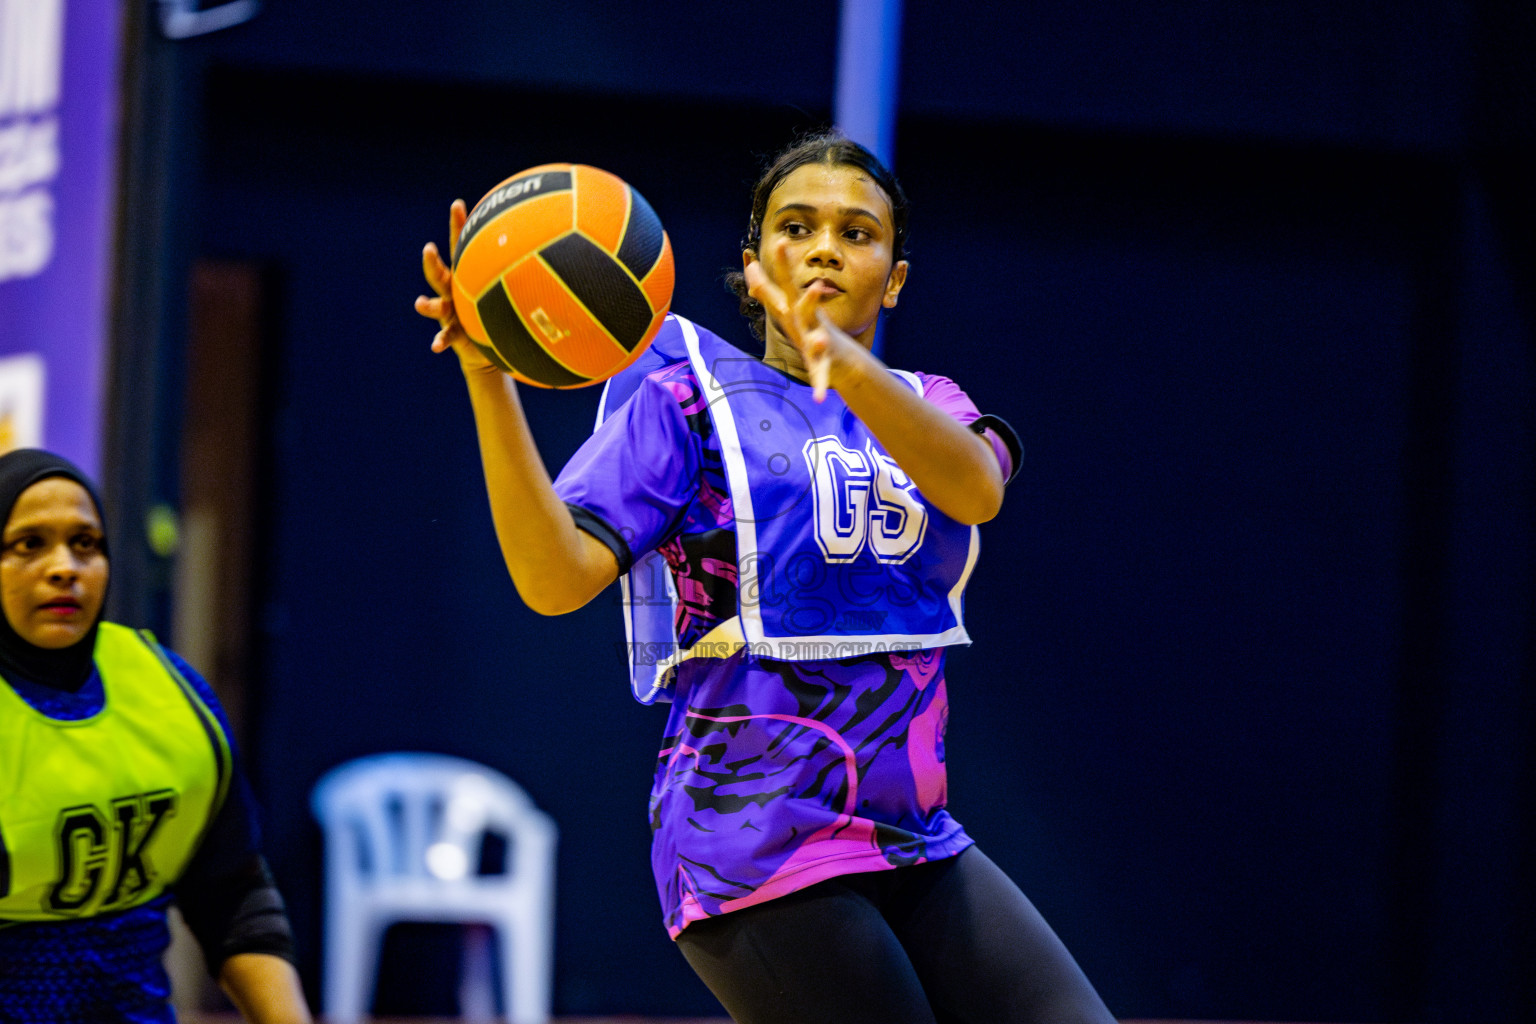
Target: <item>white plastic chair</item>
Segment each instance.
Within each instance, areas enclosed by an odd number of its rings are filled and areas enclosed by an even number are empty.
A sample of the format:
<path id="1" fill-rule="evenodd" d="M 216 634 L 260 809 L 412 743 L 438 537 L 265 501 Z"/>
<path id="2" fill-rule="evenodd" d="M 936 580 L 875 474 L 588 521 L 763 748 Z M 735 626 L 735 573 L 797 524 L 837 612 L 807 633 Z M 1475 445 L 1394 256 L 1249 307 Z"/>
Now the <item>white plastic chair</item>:
<path id="1" fill-rule="evenodd" d="M 464 759 L 426 753 L 389 753 L 360 758 L 332 769 L 314 787 L 311 804 L 325 837 L 324 1010 L 328 1020 L 344 1024 L 360 1020 L 370 1007 L 384 931 L 396 921 L 483 923 L 495 929 L 499 939 L 502 1005 L 511 1024 L 546 1024 L 551 1012 L 554 855 L 557 831 L 550 817 L 535 807 L 521 788 L 497 771 Z M 507 840 L 506 872 L 498 875 L 477 875 L 484 833 L 501 833 Z M 488 975 L 488 965 L 466 965 L 466 974 Z"/>

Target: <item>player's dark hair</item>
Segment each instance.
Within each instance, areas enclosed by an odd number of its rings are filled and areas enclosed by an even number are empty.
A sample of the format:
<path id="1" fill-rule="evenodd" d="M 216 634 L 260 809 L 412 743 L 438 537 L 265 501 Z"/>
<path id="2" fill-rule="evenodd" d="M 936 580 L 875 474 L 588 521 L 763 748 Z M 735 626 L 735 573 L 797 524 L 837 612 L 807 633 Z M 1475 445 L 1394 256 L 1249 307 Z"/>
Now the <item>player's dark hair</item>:
<path id="1" fill-rule="evenodd" d="M 763 224 L 772 192 L 790 173 L 805 165 L 816 163 L 832 166 L 851 165 L 865 172 L 885 194 L 890 204 L 894 227 L 893 262 L 905 259 L 908 228 L 908 200 L 899 182 L 871 151 L 834 130 L 816 133 L 802 138 L 776 156 L 753 187 L 751 211 L 747 233 L 742 242 L 742 249 L 758 252 Z M 748 295 L 745 275 L 740 271 L 732 271 L 725 276 L 726 285 L 737 296 L 740 312 L 747 318 L 753 334 L 759 340 L 765 340 L 765 312 L 762 306 Z"/>

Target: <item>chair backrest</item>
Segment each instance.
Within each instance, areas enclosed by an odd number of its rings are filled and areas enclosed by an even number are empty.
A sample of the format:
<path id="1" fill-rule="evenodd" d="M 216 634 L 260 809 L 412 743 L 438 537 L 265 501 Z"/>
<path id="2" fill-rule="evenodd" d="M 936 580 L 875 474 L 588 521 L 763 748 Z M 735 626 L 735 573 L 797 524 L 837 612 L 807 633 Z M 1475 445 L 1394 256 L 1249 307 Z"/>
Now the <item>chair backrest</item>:
<path id="1" fill-rule="evenodd" d="M 402 884 L 430 884 L 448 887 L 474 885 L 487 880 L 477 876 L 482 840 L 487 832 L 502 834 L 508 842 L 507 857 L 517 859 L 520 847 L 546 849 L 553 840 L 554 824 L 513 781 L 493 769 L 465 759 L 439 754 L 399 752 L 364 757 L 338 766 L 321 778 L 312 792 L 312 808 L 325 833 L 329 882 L 334 886 L 363 889 Z M 507 875 L 517 875 L 509 861 Z"/>

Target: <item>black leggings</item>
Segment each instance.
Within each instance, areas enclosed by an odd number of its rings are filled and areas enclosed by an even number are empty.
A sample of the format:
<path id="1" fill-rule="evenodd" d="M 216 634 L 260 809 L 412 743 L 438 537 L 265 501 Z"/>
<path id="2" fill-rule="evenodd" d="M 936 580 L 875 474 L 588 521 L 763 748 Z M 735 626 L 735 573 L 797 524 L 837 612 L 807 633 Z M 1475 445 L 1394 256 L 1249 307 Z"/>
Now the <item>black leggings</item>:
<path id="1" fill-rule="evenodd" d="M 890 870 L 840 876 L 766 903 L 690 924 L 676 941 L 689 963 L 738 1024 L 1039 1024 L 1062 1022 L 1114 1023 L 1112 1016 L 1060 940 L 1017 886 L 979 850 L 973 846 L 955 858 Z"/>

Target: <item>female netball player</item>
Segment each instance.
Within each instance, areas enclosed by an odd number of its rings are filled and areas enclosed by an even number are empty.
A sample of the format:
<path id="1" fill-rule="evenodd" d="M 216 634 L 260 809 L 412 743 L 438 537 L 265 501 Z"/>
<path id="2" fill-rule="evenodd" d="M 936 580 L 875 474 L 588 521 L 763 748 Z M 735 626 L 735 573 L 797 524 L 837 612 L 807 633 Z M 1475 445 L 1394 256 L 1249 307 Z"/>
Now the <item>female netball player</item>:
<path id="1" fill-rule="evenodd" d="M 765 354 L 756 361 L 683 317 L 671 316 L 642 362 L 609 384 L 602 424 L 552 483 L 538 454 L 511 378 L 497 370 L 465 335 L 453 314 L 450 272 L 433 244 L 424 249 L 424 273 L 436 297 L 418 297 L 416 309 L 441 324 L 432 349 L 455 351 L 469 386 L 498 541 L 517 590 L 533 610 L 552 615 L 580 607 L 654 551 L 666 559 L 677 600 L 666 657 L 634 659 L 636 696 L 672 702 L 651 791 L 652 861 L 667 928 L 688 961 L 739 1024 L 1113 1021 L 1094 989 L 1035 908 L 946 811 L 944 647 L 966 641 L 959 599 L 976 555 L 975 525 L 995 517 L 1020 451 L 1004 422 L 985 416 L 947 378 L 890 371 L 869 351 L 881 311 L 896 305 L 906 279 L 906 199 L 898 183 L 868 150 L 828 133 L 786 149 L 756 184 L 737 292 Z M 451 240 L 466 219 L 463 203 L 450 210 Z"/>
<path id="2" fill-rule="evenodd" d="M 28 1024 L 174 1023 L 163 956 L 170 940 L 166 913 L 173 898 L 202 948 L 207 965 L 246 1020 L 260 1024 L 306 1024 L 310 1019 L 296 970 L 289 922 L 259 847 L 255 804 L 236 762 L 224 714 L 207 683 L 182 660 L 143 633 L 100 619 L 111 567 L 96 488 L 71 462 L 43 450 L 23 449 L 0 455 L 0 855 L 0 1020 Z"/>

